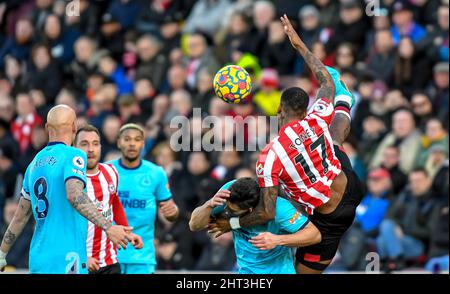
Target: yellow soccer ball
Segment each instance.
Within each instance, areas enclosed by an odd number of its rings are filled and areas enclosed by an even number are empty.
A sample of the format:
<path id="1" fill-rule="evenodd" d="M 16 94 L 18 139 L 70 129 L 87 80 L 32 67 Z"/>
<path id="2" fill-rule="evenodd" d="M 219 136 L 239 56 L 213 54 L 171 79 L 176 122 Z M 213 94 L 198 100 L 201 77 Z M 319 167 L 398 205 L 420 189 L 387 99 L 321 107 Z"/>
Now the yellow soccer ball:
<path id="1" fill-rule="evenodd" d="M 252 84 L 250 76 L 247 71 L 243 68 L 236 65 L 228 65 L 219 70 L 216 74 L 214 80 L 214 89 L 217 96 L 223 100 L 228 103 L 236 104 L 241 103 L 245 103 L 251 92 L 252 88 Z"/>

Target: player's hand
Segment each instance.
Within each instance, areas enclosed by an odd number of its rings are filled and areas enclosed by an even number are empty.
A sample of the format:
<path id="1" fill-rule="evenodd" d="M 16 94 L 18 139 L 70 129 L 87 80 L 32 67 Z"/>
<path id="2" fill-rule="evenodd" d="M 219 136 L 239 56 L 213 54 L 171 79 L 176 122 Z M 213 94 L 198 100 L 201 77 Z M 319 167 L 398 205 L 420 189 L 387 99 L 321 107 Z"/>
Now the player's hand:
<path id="1" fill-rule="evenodd" d="M 226 233 L 232 230 L 228 219 L 220 218 L 218 218 L 212 223 L 208 225 L 208 233 L 213 234 L 215 238 L 217 238 Z"/>
<path id="2" fill-rule="evenodd" d="M 288 36 L 292 46 L 296 49 L 298 49 L 301 45 L 302 42 L 299 36 L 295 30 L 294 29 L 289 19 L 285 13 L 280 19 L 283 25 L 285 33 Z"/>
<path id="3" fill-rule="evenodd" d="M 231 192 L 228 190 L 219 190 L 209 201 L 209 207 L 213 208 L 224 205 L 229 197 L 231 196 Z"/>
<path id="4" fill-rule="evenodd" d="M 92 257 L 88 257 L 88 268 L 89 272 L 92 272 L 100 269 L 100 264 L 99 260 L 96 259 Z"/>
<path id="5" fill-rule="evenodd" d="M 130 233 L 128 237 L 128 238 L 135 249 L 142 249 L 144 245 L 142 238 L 140 236 L 133 233 Z"/>
<path id="6" fill-rule="evenodd" d="M 250 239 L 249 242 L 259 249 L 262 250 L 270 250 L 274 248 L 279 245 L 279 236 L 268 232 L 263 232 L 265 233 L 261 233 L 257 236 Z"/>
<path id="7" fill-rule="evenodd" d="M 174 202 L 170 200 L 168 201 L 160 202 L 159 207 L 161 210 L 161 212 L 166 219 L 172 219 L 176 217 L 178 213 L 178 209 Z"/>
<path id="8" fill-rule="evenodd" d="M 3 272 L 7 264 L 6 259 L 6 254 L 1 251 L 0 252 L 0 272 Z"/>
<path id="9" fill-rule="evenodd" d="M 125 250 L 129 241 L 128 236 L 131 232 L 133 228 L 131 227 L 122 226 L 118 225 L 114 225 L 109 228 L 106 232 L 108 237 L 120 251 L 121 247 Z"/>

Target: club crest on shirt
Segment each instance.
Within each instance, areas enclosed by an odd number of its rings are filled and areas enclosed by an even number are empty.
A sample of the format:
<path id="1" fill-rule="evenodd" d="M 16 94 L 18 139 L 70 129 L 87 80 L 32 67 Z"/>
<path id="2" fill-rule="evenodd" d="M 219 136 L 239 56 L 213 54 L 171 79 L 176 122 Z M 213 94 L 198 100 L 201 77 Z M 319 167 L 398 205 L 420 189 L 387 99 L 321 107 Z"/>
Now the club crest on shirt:
<path id="1" fill-rule="evenodd" d="M 110 193 L 114 193 L 116 189 L 115 185 L 112 183 L 111 182 L 108 186 L 109 191 Z"/>
<path id="2" fill-rule="evenodd" d="M 150 177 L 146 176 L 143 176 L 140 182 L 141 186 L 150 186 L 151 184 L 151 182 Z"/>
<path id="3" fill-rule="evenodd" d="M 74 157 L 72 161 L 75 166 L 79 168 L 84 168 L 85 162 L 84 164 L 84 160 L 81 156 L 78 156 Z"/>
<path id="4" fill-rule="evenodd" d="M 264 168 L 262 164 L 263 163 L 259 163 L 257 166 L 256 171 L 258 175 L 262 175 L 264 172 Z"/>

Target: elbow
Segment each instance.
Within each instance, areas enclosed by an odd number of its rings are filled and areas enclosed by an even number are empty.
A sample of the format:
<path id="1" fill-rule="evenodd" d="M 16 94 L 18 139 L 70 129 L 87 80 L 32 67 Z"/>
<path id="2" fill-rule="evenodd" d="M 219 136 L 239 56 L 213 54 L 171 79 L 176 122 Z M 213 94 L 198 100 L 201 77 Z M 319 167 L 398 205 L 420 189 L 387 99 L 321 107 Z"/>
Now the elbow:
<path id="1" fill-rule="evenodd" d="M 259 213 L 259 218 L 265 222 L 267 222 L 273 220 L 275 217 L 275 212 L 274 210 L 270 211 L 265 210 Z"/>
<path id="2" fill-rule="evenodd" d="M 201 226 L 191 219 L 189 222 L 189 225 L 190 231 L 195 232 L 200 231 L 202 229 Z"/>

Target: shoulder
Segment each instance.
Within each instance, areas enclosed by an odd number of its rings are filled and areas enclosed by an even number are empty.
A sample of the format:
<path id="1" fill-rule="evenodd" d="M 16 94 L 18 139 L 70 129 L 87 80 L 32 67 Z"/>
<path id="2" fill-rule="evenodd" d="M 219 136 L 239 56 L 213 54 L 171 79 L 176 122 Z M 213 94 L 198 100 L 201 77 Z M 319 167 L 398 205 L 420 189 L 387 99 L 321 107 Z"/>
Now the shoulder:
<path id="1" fill-rule="evenodd" d="M 62 146 L 61 148 L 65 149 L 64 150 L 64 154 L 66 155 L 66 159 L 76 166 L 79 166 L 80 168 L 84 166 L 87 160 L 87 157 L 85 152 L 81 150 L 74 147 L 68 146 Z"/>
<path id="2" fill-rule="evenodd" d="M 296 208 L 291 204 L 289 200 L 286 199 L 281 197 L 277 197 L 276 206 L 276 210 L 277 214 L 278 212 L 282 214 L 282 213 L 288 211 L 286 210 L 291 210 Z"/>
<path id="3" fill-rule="evenodd" d="M 117 169 L 119 166 L 119 159 L 114 159 L 116 160 L 107 161 L 109 162 L 103 163 L 109 165 L 113 167 L 117 170 Z"/>
<path id="4" fill-rule="evenodd" d="M 110 174 L 115 174 L 117 176 L 118 173 L 116 168 L 110 163 L 99 163 L 100 168 L 105 171 L 109 173 Z"/>
<path id="5" fill-rule="evenodd" d="M 260 154 L 260 160 L 263 156 L 265 157 L 272 149 L 274 144 L 279 141 L 280 136 L 277 136 L 271 140 L 262 150 Z"/>
<path id="6" fill-rule="evenodd" d="M 142 159 L 142 164 L 141 169 L 147 170 L 150 172 L 154 173 L 163 174 L 165 175 L 165 173 L 164 169 L 160 166 L 154 163 L 147 160 Z"/>

